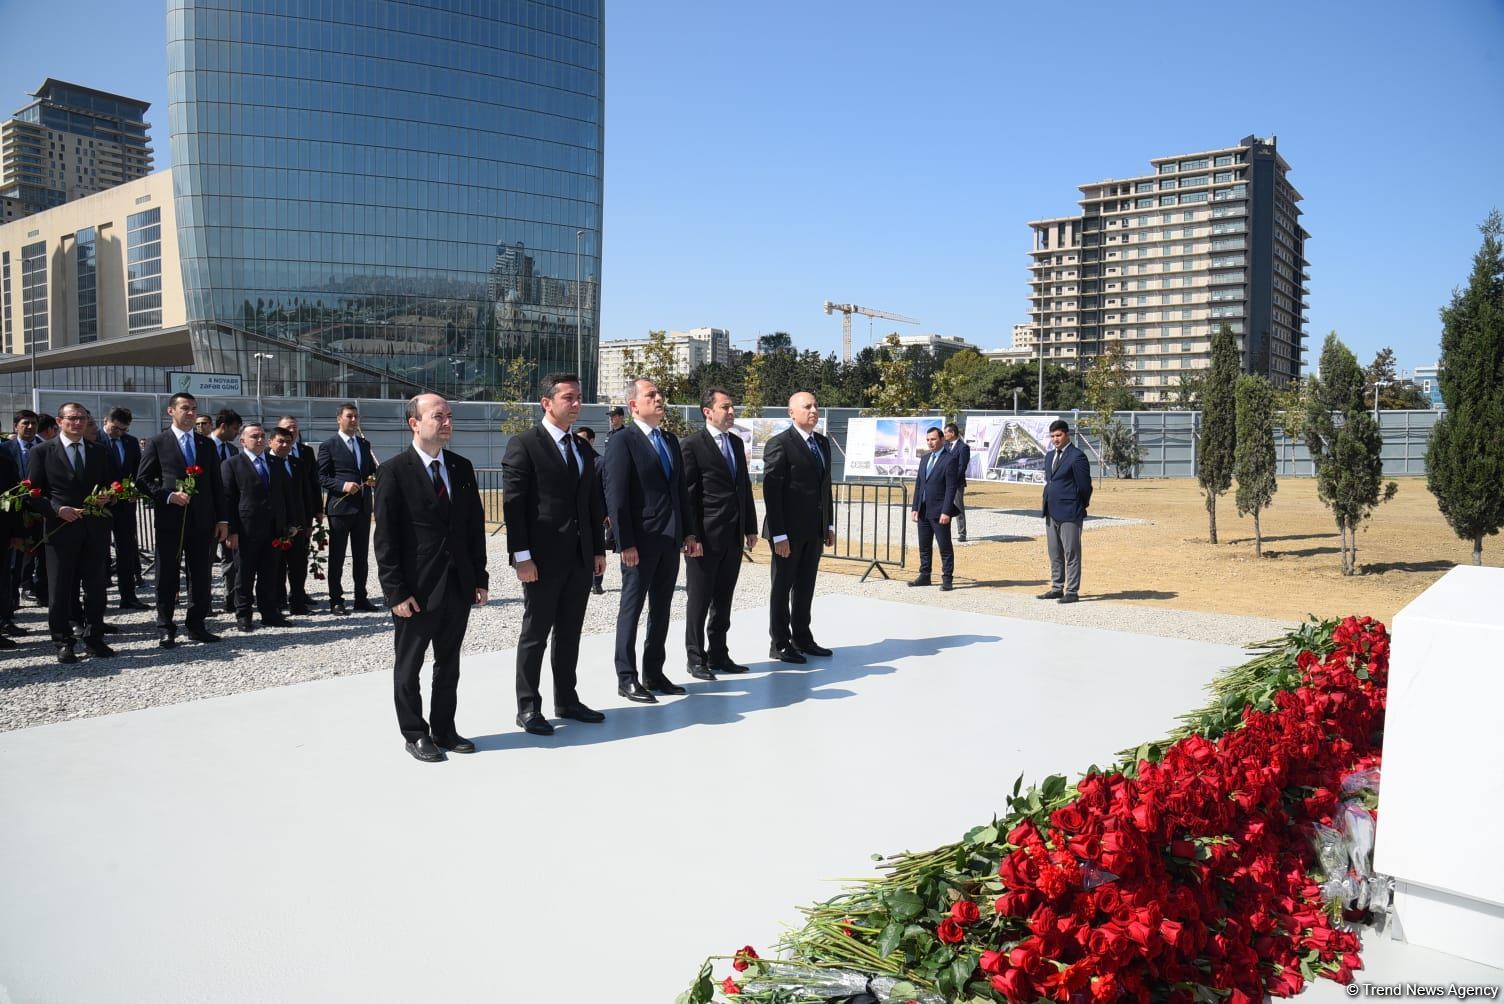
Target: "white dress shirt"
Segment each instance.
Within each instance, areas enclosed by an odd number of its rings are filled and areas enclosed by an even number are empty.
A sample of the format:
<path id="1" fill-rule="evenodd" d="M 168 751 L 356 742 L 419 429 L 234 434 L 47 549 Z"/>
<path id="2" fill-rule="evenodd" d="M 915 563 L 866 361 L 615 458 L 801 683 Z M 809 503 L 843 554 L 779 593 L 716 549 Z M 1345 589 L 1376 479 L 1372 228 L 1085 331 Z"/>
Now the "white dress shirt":
<path id="1" fill-rule="evenodd" d="M 413 449 L 421 459 L 426 474 L 432 481 L 432 465 L 435 461 L 439 462 L 439 471 L 445 488 L 446 494 L 453 499 L 452 487 L 447 466 L 441 456 L 432 456 L 425 453 L 421 448 L 414 444 Z"/>

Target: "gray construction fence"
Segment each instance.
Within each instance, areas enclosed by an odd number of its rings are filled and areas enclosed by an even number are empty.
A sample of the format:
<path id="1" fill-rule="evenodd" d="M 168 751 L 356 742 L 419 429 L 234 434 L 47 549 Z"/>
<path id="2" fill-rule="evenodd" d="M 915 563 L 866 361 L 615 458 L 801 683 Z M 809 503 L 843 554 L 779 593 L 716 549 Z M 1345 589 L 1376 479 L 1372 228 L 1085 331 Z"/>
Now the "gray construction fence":
<path id="1" fill-rule="evenodd" d="M 1117 419 L 1135 430 L 1145 458 L 1135 476 L 1153 478 L 1190 478 L 1196 474 L 1201 414 L 1195 411 L 1141 411 L 1117 413 Z M 316 442 L 335 434 L 339 399 L 236 396 L 217 397 L 199 396 L 199 412 L 211 414 L 227 406 L 248 419 L 274 420 L 285 415 L 297 416 L 303 439 Z M 526 408 L 535 419 L 541 416 L 540 406 L 474 402 L 451 402 L 455 417 L 452 447 L 481 468 L 500 468 L 508 437 L 501 429 L 502 422 L 517 408 Z M 1428 436 L 1440 412 L 1427 410 L 1380 411 L 1385 476 L 1424 475 Z M 54 414 L 64 401 L 79 400 L 100 420 L 111 407 L 128 407 L 136 418 L 131 431 L 142 438 L 163 428 L 169 394 L 43 389 L 36 393 L 42 411 Z M 410 441 L 401 401 L 360 399 L 361 427 L 379 458 L 402 450 Z M 834 479 L 844 480 L 846 432 L 850 420 L 862 413 L 857 409 L 832 408 L 823 412 L 826 430 L 835 445 Z M 1289 441 L 1276 429 L 1275 440 L 1280 476 L 1312 476 L 1314 467 L 1303 443 Z M 1069 422 L 1093 464 L 1095 477 L 1116 476 L 1102 467 L 1094 437 L 1082 430 L 1081 412 L 1020 412 L 1017 414 L 1060 416 Z M 606 404 L 584 405 L 579 422 L 602 433 L 609 427 Z M 674 406 L 692 425 L 702 421 L 698 407 Z M 781 417 L 784 409 L 764 408 L 762 416 Z M 965 413 L 988 415 L 1015 414 L 1009 410 Z M 965 427 L 965 414 L 957 422 Z"/>

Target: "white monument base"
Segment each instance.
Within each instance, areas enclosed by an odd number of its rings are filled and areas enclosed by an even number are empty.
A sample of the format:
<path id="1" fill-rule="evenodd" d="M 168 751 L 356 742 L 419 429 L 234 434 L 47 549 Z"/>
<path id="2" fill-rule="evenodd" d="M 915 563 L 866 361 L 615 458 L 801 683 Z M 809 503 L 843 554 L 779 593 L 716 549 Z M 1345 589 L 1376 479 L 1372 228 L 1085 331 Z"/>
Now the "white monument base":
<path id="1" fill-rule="evenodd" d="M 1504 568 L 1457 566 L 1394 617 L 1374 869 L 1397 879 L 1394 937 L 1496 967 L 1504 967 L 1504 870 L 1497 858 L 1504 830 L 1504 773 L 1499 766 L 1504 747 L 1499 728 L 1504 689 Z"/>

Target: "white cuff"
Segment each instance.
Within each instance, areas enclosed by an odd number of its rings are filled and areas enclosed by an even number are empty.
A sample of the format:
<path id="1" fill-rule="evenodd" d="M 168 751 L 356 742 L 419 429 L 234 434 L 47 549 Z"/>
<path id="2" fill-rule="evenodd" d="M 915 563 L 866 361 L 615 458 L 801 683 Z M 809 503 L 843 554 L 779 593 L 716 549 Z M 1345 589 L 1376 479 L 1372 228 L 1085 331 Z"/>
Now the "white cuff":
<path id="1" fill-rule="evenodd" d="M 530 550 L 522 550 L 514 553 L 514 560 L 517 562 L 531 561 L 531 554 Z"/>
<path id="2" fill-rule="evenodd" d="M 774 536 L 770 542 L 774 544 L 780 543 L 788 540 L 788 536 L 785 534 L 780 534 Z"/>

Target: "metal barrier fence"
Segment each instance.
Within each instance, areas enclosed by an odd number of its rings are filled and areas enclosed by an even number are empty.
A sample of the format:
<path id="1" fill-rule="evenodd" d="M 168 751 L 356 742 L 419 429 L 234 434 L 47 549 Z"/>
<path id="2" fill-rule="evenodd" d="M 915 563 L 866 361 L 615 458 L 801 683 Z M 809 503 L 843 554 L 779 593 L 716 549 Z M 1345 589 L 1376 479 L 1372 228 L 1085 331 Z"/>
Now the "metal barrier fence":
<path id="1" fill-rule="evenodd" d="M 906 566 L 909 519 L 908 487 L 906 483 L 886 484 L 863 482 L 837 482 L 832 485 L 835 513 L 835 546 L 826 556 L 836 559 L 859 561 L 868 564 L 861 577 L 864 582 L 873 571 L 888 579 L 887 567 L 902 568 Z"/>
<path id="2" fill-rule="evenodd" d="M 503 505 L 503 471 L 499 468 L 478 468 L 475 471 L 478 489 L 482 500 L 485 522 L 493 535 L 502 530 L 504 524 Z"/>

